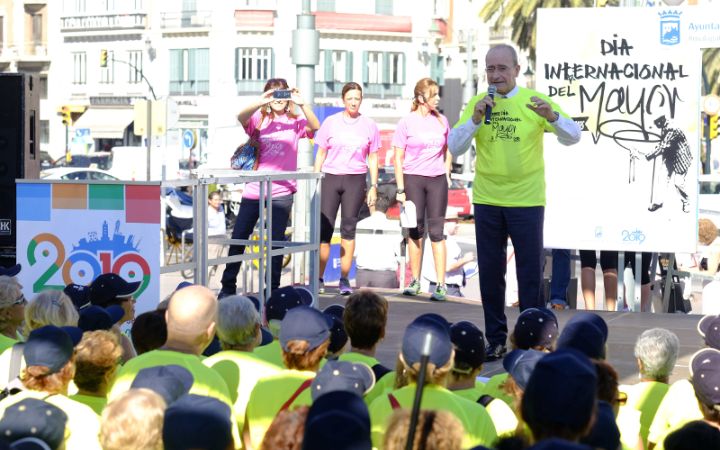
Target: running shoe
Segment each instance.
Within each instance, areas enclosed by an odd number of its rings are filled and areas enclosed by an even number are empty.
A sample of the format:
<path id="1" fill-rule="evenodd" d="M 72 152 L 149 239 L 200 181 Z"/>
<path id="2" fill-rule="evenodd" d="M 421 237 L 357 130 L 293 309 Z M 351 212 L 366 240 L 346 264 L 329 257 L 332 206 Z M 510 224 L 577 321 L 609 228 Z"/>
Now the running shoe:
<path id="1" fill-rule="evenodd" d="M 352 294 L 352 289 L 349 282 L 350 281 L 345 278 L 340 278 L 339 283 L 339 291 L 340 295 L 347 296 Z"/>
<path id="2" fill-rule="evenodd" d="M 408 286 L 403 290 L 403 294 L 406 295 L 411 296 L 415 296 L 419 294 L 421 290 L 420 282 L 418 281 L 419 280 L 413 279 L 409 286 Z"/>
<path id="3" fill-rule="evenodd" d="M 447 289 L 445 285 L 446 284 L 438 284 L 435 291 L 431 296 L 430 299 L 434 301 L 446 301 L 447 299 L 446 294 L 447 296 Z"/>

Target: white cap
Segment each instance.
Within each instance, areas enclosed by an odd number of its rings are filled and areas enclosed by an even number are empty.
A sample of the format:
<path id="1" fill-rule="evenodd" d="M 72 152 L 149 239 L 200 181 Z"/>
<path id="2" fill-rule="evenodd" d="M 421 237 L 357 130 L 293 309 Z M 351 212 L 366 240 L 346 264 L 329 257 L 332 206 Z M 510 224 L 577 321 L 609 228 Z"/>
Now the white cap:
<path id="1" fill-rule="evenodd" d="M 401 207 L 400 216 L 400 221 L 401 227 L 406 228 L 413 228 L 417 227 L 417 220 L 416 207 L 412 201 L 405 201 Z"/>

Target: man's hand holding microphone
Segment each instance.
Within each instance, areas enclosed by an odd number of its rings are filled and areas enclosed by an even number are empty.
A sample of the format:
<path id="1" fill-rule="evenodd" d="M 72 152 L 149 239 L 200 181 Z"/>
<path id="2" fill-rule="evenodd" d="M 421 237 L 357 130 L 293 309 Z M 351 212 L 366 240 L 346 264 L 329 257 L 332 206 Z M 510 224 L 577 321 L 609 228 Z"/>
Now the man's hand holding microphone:
<path id="1" fill-rule="evenodd" d="M 488 88 L 487 95 L 475 104 L 472 120 L 475 125 L 478 125 L 482 122 L 488 126 L 491 122 L 491 109 L 495 106 L 494 97 L 497 91 L 496 86 L 491 84 Z"/>

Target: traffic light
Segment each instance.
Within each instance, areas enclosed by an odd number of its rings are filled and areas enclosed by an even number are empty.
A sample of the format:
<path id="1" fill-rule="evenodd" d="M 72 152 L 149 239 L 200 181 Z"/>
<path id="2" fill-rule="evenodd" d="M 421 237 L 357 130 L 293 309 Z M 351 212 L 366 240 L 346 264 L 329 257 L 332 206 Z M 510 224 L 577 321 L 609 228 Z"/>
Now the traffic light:
<path id="1" fill-rule="evenodd" d="M 100 67 L 105 68 L 107 67 L 108 57 L 108 51 L 104 49 L 102 49 L 100 55 Z"/>
<path id="2" fill-rule="evenodd" d="M 67 106 L 62 106 L 58 112 L 58 116 L 59 114 L 62 118 L 62 121 L 63 125 L 68 126 L 72 125 L 72 114 L 70 108 Z"/>
<path id="3" fill-rule="evenodd" d="M 708 129 L 709 133 L 708 135 L 710 140 L 714 140 L 719 134 L 720 129 L 719 131 L 718 115 L 710 115 L 709 118 L 708 124 L 709 130 Z"/>

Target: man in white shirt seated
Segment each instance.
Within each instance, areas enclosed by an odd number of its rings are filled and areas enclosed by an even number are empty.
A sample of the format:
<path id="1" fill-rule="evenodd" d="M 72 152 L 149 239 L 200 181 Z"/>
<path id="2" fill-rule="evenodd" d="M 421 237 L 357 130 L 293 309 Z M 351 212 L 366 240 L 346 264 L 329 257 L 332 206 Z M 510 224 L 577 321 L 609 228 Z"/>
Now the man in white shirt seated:
<path id="1" fill-rule="evenodd" d="M 402 240 L 400 224 L 397 220 L 389 220 L 385 214 L 395 201 L 394 196 L 390 197 L 382 191 L 377 194 L 374 210 L 371 215 L 357 223 L 357 230 L 355 251 L 356 263 L 356 288 L 365 287 L 390 288 L 399 288 L 399 283 L 397 273 L 400 255 L 400 245 Z"/>

